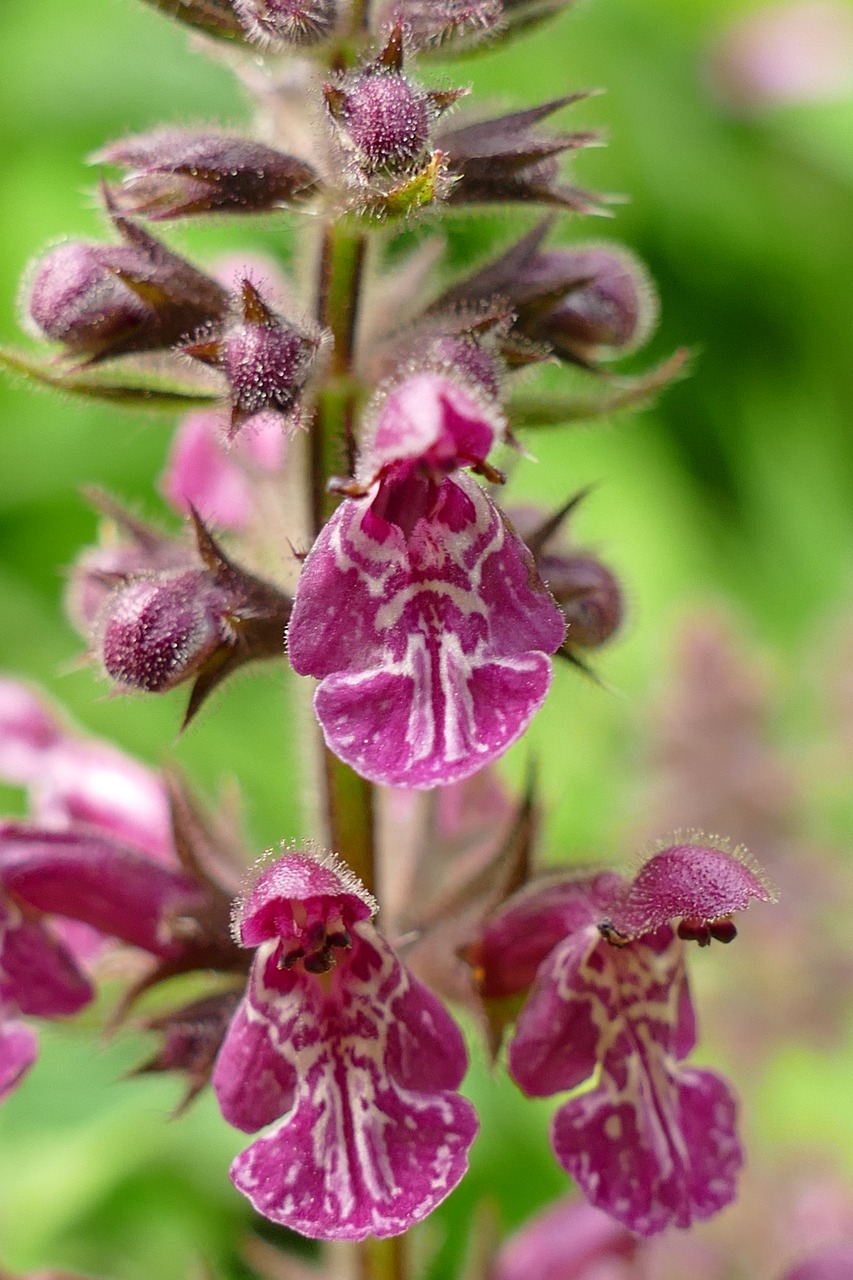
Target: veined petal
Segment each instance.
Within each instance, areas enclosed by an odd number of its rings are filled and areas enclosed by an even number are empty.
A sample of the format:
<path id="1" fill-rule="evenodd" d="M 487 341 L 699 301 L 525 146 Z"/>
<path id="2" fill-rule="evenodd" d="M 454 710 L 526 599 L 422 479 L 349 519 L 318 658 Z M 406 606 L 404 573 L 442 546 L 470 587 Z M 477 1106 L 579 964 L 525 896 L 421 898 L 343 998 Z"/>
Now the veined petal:
<path id="1" fill-rule="evenodd" d="M 454 1092 L 466 1068 L 466 1056 L 461 1034 L 439 1002 L 409 974 L 368 920 L 352 925 L 351 946 L 328 974 L 312 974 L 298 966 L 288 969 L 277 966 L 278 942 L 271 939 L 258 950 L 246 998 L 221 1051 L 212 1081 L 226 1117 L 246 1128 L 267 1124 L 276 1105 L 289 1108 L 274 1127 L 236 1158 L 231 1169 L 232 1180 L 263 1216 L 313 1238 L 357 1240 L 399 1234 L 429 1213 L 456 1185 L 467 1169 L 467 1153 L 477 1128 L 472 1106 Z M 250 1063 L 257 1073 L 248 1096 L 238 1099 L 238 1074 Z"/>
<path id="2" fill-rule="evenodd" d="M 345 499 L 323 530 L 303 567 L 288 635 L 288 649 L 294 670 L 320 678 L 314 706 L 329 747 L 364 777 L 389 785 L 428 788 L 466 778 L 503 753 L 525 730 L 546 696 L 552 675 L 548 656 L 563 642 L 564 619 L 536 573 L 532 557 L 479 485 L 464 473 L 443 480 L 409 533 L 373 510 L 376 489 L 364 499 Z"/>
<path id="3" fill-rule="evenodd" d="M 4 1101 L 18 1086 L 35 1061 L 38 1049 L 35 1033 L 28 1027 L 17 1021 L 0 1021 L 0 1102 Z"/>
<path id="4" fill-rule="evenodd" d="M 568 1100 L 554 1116 L 552 1139 L 557 1158 L 596 1206 L 605 1210 L 639 1235 L 651 1235 L 671 1225 L 684 1227 L 717 1211 L 732 1199 L 743 1155 L 735 1132 L 736 1103 L 725 1081 L 710 1072 L 679 1068 L 678 1060 L 691 1046 L 695 1030 L 686 985 L 682 943 L 667 926 L 621 947 L 612 945 L 590 928 L 567 939 L 547 960 L 520 1018 L 510 1053 L 510 1072 L 528 1094 L 543 1095 L 575 1087 L 598 1071 L 594 1087 Z"/>

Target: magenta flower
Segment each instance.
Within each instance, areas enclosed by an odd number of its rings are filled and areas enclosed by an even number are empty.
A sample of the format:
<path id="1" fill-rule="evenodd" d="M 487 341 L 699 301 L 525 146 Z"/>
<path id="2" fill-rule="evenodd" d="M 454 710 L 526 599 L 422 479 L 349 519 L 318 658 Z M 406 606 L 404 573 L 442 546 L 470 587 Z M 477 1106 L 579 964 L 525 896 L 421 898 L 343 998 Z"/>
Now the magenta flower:
<path id="1" fill-rule="evenodd" d="M 482 390 L 442 372 L 426 371 L 408 377 L 385 396 L 376 411 L 348 494 L 319 536 L 303 567 L 288 634 L 289 656 L 295 671 L 320 678 L 314 705 L 329 748 L 365 777 L 389 785 L 427 788 L 467 778 L 502 753 L 521 736 L 545 698 L 552 677 L 549 657 L 565 639 L 565 621 L 537 573 L 531 556 L 484 490 L 458 468 L 468 466 L 487 471 L 485 457 L 501 437 L 503 424 L 494 402 Z"/>
<path id="2" fill-rule="evenodd" d="M 489 1280 L 583 1280 L 641 1280 L 649 1274 L 637 1255 L 641 1246 L 636 1237 L 599 1210 L 577 1200 L 561 1199 L 530 1218 L 522 1228 L 502 1244 L 491 1269 Z"/>
<path id="3" fill-rule="evenodd" d="M 505 998 L 531 987 L 509 1048 L 509 1072 L 528 1096 L 547 1096 L 589 1085 L 560 1106 L 553 1119 L 552 1142 L 558 1160 L 592 1202 L 642 1237 L 709 1217 L 733 1199 L 742 1153 L 735 1129 L 736 1102 L 727 1083 L 714 1072 L 681 1066 L 696 1041 L 695 1021 L 686 979 L 683 938 L 731 940 L 735 932 L 729 914 L 746 906 L 752 897 L 769 900 L 769 891 L 752 868 L 727 851 L 693 844 L 673 846 L 653 856 L 630 883 L 610 872 L 573 880 L 554 878 L 531 885 L 492 918 L 477 954 L 484 997 Z M 681 916 L 677 932 L 668 921 Z"/>
<path id="4" fill-rule="evenodd" d="M 246 994 L 229 1029 L 213 1072 L 213 1085 L 225 1119 L 247 1133 L 273 1125 L 232 1163 L 231 1179 L 263 1216 L 314 1238 L 355 1240 L 399 1234 L 431 1212 L 462 1178 L 477 1125 L 472 1106 L 456 1093 L 467 1066 L 462 1034 L 437 999 L 408 972 L 370 921 L 376 906 L 352 875 L 333 859 L 289 852 L 264 871 L 235 918 L 243 946 L 257 948 Z"/>
<path id="5" fill-rule="evenodd" d="M 216 410 L 201 410 L 186 415 L 180 423 L 172 443 L 169 459 L 161 483 L 162 493 L 177 511 L 185 514 L 192 507 L 206 520 L 221 529 L 243 529 L 250 521 L 253 502 L 253 486 L 260 476 L 277 474 L 281 469 L 287 444 L 280 422 L 273 416 L 241 432 L 230 447 L 227 441 L 228 415 Z"/>
<path id="6" fill-rule="evenodd" d="M 0 679 L 0 777 L 28 787 L 32 821 L 0 821 L 0 1100 L 13 1090 L 36 1058 L 36 1038 L 18 1019 L 20 1015 L 50 1018 L 74 1014 L 91 1001 L 94 992 L 84 967 L 106 937 L 116 937 L 166 960 L 180 949 L 165 927 L 165 921 L 199 896 L 189 879 L 165 865 L 172 853 L 166 792 L 156 775 L 108 745 L 73 735 L 35 694 L 15 680 Z"/>

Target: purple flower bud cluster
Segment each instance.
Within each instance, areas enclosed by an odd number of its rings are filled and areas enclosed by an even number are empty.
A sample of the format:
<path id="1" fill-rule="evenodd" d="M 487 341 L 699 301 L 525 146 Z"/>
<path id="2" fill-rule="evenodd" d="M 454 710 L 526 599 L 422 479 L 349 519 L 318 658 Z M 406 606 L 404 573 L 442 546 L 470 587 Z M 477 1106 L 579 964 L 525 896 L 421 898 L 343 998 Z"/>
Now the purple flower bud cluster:
<path id="1" fill-rule="evenodd" d="M 258 137 L 169 126 L 107 145 L 93 159 L 124 173 L 101 193 L 117 242 L 60 244 L 33 268 L 25 305 L 39 336 L 59 346 L 50 379 L 146 404 L 155 392 L 193 410 L 180 420 L 160 487 L 184 529 L 161 532 L 100 493 L 101 538 L 69 570 L 66 609 L 112 690 L 160 695 L 188 685 L 185 727 L 219 683 L 262 660 L 312 680 L 317 739 L 303 754 L 320 762 L 321 824 L 257 868 L 229 825 L 206 813 L 171 768 L 156 774 L 71 730 L 21 683 L 0 683 L 0 775 L 28 789 L 30 817 L 0 824 L 0 1097 L 18 1085 L 36 1054 L 30 1018 L 68 1017 L 92 999 L 103 950 L 124 945 L 147 957 L 142 976 L 123 996 L 124 1015 L 143 991 L 178 974 L 214 975 L 217 983 L 144 1022 L 159 1046 L 139 1071 L 183 1071 L 191 1098 L 210 1082 L 225 1120 L 254 1137 L 232 1165 L 231 1179 L 260 1215 L 310 1237 L 353 1241 L 397 1235 L 428 1215 L 463 1178 L 478 1119 L 460 1090 L 468 1062 L 463 1035 L 444 1003 L 463 1001 L 495 1055 L 511 1022 L 508 1071 L 527 1097 L 572 1092 L 555 1113 L 551 1140 L 558 1163 L 619 1227 L 596 1221 L 584 1257 L 634 1256 L 622 1227 L 643 1236 L 709 1216 L 732 1199 L 741 1158 L 732 1090 L 718 1074 L 684 1065 L 697 1036 L 685 969 L 686 942 L 731 941 L 732 913 L 770 895 L 749 862 L 698 837 L 659 850 L 631 880 L 607 871 L 541 876 L 533 867 L 540 831 L 534 786 L 516 802 L 487 769 L 524 735 L 552 687 L 554 654 L 583 669 L 624 623 L 623 587 L 605 562 L 560 532 L 584 491 L 553 513 L 501 507 L 497 497 L 518 448 L 515 394 L 543 361 L 574 365 L 577 378 L 608 388 L 608 363 L 642 346 L 657 320 L 653 288 L 643 265 L 618 243 L 564 240 L 558 214 L 601 214 L 605 200 L 565 180 L 566 157 L 598 140 L 595 130 L 556 131 L 551 118 L 588 95 L 572 94 L 506 115 L 467 109 L 465 87 L 430 87 L 428 59 L 509 38 L 567 6 L 563 0 L 148 0 L 188 27 L 236 46 L 230 56 L 258 96 Z M 553 212 L 478 268 L 437 286 L 435 249 L 401 250 L 397 236 L 461 204 L 535 206 Z M 300 272 L 238 259 L 225 273 L 192 265 L 142 223 L 260 213 L 297 240 Z M 373 891 L 388 889 L 380 925 Z M 516 1275 L 510 1251 L 495 1274 Z"/>

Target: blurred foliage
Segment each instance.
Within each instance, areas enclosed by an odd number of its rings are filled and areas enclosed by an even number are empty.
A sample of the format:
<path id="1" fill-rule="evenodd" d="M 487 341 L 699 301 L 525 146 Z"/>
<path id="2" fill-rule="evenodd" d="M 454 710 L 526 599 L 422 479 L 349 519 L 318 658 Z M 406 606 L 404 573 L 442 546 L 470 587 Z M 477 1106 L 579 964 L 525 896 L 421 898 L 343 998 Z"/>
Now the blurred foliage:
<path id="1" fill-rule="evenodd" d="M 583 186 L 631 195 L 612 220 L 559 223 L 558 240 L 623 239 L 648 262 L 662 295 L 662 328 L 636 368 L 686 344 L 696 352 L 691 373 L 650 411 L 603 426 L 539 431 L 526 442 L 538 461 L 518 466 L 509 496 L 557 504 L 585 484 L 598 485 L 576 518 L 577 539 L 597 548 L 624 580 L 631 606 L 624 634 L 597 662 L 605 690 L 563 666 L 530 740 L 541 763 L 549 857 L 626 857 L 620 840 L 636 825 L 647 715 L 667 680 L 677 619 L 708 600 L 726 601 L 753 642 L 773 656 L 780 694 L 777 729 L 793 754 L 812 749 L 825 727 L 815 700 L 829 646 L 849 608 L 853 581 L 853 364 L 849 352 L 853 327 L 853 103 L 787 109 L 750 124 L 728 117 L 710 93 L 704 68 L 709 46 L 740 0 L 588 0 L 519 44 L 430 75 L 438 84 L 471 79 L 480 98 L 527 105 L 584 86 L 608 89 L 572 109 L 571 125 L 606 125 L 610 144 L 575 161 Z M 171 752 L 211 795 L 232 776 L 241 783 L 253 846 L 305 833 L 299 826 L 299 710 L 283 675 L 270 669 L 239 679 L 219 694 L 187 736 L 176 742 L 182 694 L 146 701 L 107 698 L 91 672 L 73 668 L 80 646 L 60 611 L 62 571 L 96 527 L 78 489 L 94 482 L 165 520 L 155 489 L 173 424 L 167 415 L 144 416 L 26 388 L 12 379 L 0 385 L 0 655 L 5 668 L 43 682 L 87 727 L 155 763 Z M 126 1280 L 242 1275 L 234 1244 L 251 1215 L 224 1175 L 242 1139 L 224 1126 L 209 1095 L 173 1125 L 164 1121 L 180 1095 L 178 1082 L 156 1078 L 124 1085 L 119 1077 L 146 1053 L 143 1043 L 122 1038 L 104 1047 L 82 1027 L 45 1029 L 43 1056 L 26 1085 L 0 1112 L 0 1265 L 19 1272 L 59 1265 Z M 59 237 L 103 235 L 83 157 L 110 139 L 166 121 L 242 123 L 249 112 L 226 67 L 187 50 L 187 35 L 135 0 L 4 0 L 0 12 L 4 73 L 0 81 L 0 342 L 19 341 L 14 295 L 30 258 Z M 476 1198 L 490 1196 L 508 1227 L 565 1184 L 546 1146 L 547 1105 L 521 1103 L 511 1085 L 478 1064 L 470 1081 L 484 1120 L 470 1177 L 426 1230 L 440 1251 L 434 1273 L 453 1276 Z M 824 1069 L 818 1049 L 805 1043 L 781 1054 L 756 1092 L 757 1128 L 768 1142 L 835 1142 L 853 1174 L 848 1049 Z M 202 260 L 228 248 L 291 251 L 290 233 L 269 219 L 168 231 L 169 240 Z M 460 266 L 509 229 L 492 215 L 448 222 L 452 262 Z M 837 791 L 817 815 L 839 847 L 853 835 L 853 800 Z M 513 751 L 508 772 L 520 775 L 529 746 Z M 737 949 L 725 958 L 727 979 L 737 982 Z M 703 1053 L 725 1064 L 725 1045 Z"/>

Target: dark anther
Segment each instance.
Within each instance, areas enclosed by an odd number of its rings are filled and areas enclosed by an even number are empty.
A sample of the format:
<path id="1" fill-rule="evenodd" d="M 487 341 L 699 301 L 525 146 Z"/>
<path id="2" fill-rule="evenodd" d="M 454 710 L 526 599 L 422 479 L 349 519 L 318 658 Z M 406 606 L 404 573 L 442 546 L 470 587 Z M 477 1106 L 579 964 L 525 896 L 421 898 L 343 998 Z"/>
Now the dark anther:
<path id="1" fill-rule="evenodd" d="M 727 944 L 734 940 L 737 935 L 737 931 L 736 927 L 732 921 L 727 919 L 721 919 L 710 924 L 709 927 L 712 938 L 722 943 Z"/>
<path id="2" fill-rule="evenodd" d="M 604 920 L 599 923 L 598 928 L 603 938 L 611 945 L 619 947 L 624 947 L 631 940 L 628 936 L 621 932 L 608 920 Z"/>
<path id="3" fill-rule="evenodd" d="M 711 943 L 712 931 L 707 922 L 693 919 L 682 919 L 677 928 L 677 934 L 684 941 L 695 941 L 701 947 L 707 946 Z"/>
<path id="4" fill-rule="evenodd" d="M 327 939 L 327 946 L 337 948 L 349 948 L 352 944 L 352 937 L 348 930 L 343 927 L 340 931 L 330 934 Z"/>
<path id="5" fill-rule="evenodd" d="M 327 973 L 332 967 L 334 963 L 334 959 L 327 946 L 322 949 L 315 952 L 304 959 L 304 967 L 306 972 L 317 975 Z"/>

